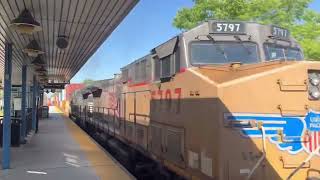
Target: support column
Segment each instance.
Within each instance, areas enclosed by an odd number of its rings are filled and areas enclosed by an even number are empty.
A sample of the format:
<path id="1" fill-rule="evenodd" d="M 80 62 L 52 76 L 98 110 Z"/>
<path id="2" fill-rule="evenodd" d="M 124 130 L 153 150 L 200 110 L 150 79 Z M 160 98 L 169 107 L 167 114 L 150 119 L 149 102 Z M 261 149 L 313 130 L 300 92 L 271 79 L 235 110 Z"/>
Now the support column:
<path id="1" fill-rule="evenodd" d="M 21 132 L 20 141 L 21 143 L 25 143 L 26 131 L 27 124 L 26 113 L 26 106 L 27 90 L 27 86 L 26 82 L 27 78 L 27 67 L 28 66 L 24 65 L 22 67 L 22 92 L 21 97 L 22 95 L 21 104 Z"/>
<path id="2" fill-rule="evenodd" d="M 36 115 L 36 128 L 35 133 L 38 133 L 39 117 L 40 118 L 38 109 L 40 108 L 40 97 L 39 92 L 40 94 L 40 90 L 39 81 L 37 84 L 37 89 L 36 94 L 37 92 L 36 101 L 37 99 L 36 104 L 36 110 L 37 108 Z"/>
<path id="3" fill-rule="evenodd" d="M 42 107 L 43 105 L 43 99 L 44 93 L 42 89 L 42 92 L 40 94 L 40 102 L 39 106 Z"/>
<path id="4" fill-rule="evenodd" d="M 37 106 L 37 88 L 38 90 L 37 86 L 36 75 L 34 75 L 33 78 L 33 83 L 32 92 L 33 96 L 32 97 L 32 129 L 35 130 L 36 130 L 36 124 L 37 108 L 36 110 Z"/>
<path id="5" fill-rule="evenodd" d="M 2 168 L 5 169 L 9 169 L 10 167 L 10 156 L 11 136 L 11 86 L 12 66 L 12 44 L 6 42 L 5 45 L 5 63 L 4 84 L 4 107 L 3 128 L 3 138 L 2 159 Z"/>

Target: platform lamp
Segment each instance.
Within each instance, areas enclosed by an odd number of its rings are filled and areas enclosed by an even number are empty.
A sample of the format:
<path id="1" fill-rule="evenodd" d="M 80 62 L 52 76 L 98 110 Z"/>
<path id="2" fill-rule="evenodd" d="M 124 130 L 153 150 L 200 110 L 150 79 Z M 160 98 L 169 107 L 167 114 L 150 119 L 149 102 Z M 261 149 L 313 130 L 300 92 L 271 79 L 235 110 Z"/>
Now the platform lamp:
<path id="1" fill-rule="evenodd" d="M 41 78 L 47 77 L 47 71 L 43 66 L 39 67 L 41 68 L 35 69 L 35 71 L 38 75 L 39 78 L 43 77 Z"/>
<path id="2" fill-rule="evenodd" d="M 48 76 L 46 72 L 36 72 L 38 77 L 39 77 L 40 80 L 47 79 L 48 79 Z"/>
<path id="3" fill-rule="evenodd" d="M 43 59 L 41 55 L 39 55 L 30 63 L 36 66 L 45 66 L 46 64 L 46 63 Z"/>
<path id="4" fill-rule="evenodd" d="M 49 84 L 48 83 L 48 77 L 45 75 L 41 75 L 37 77 L 39 77 L 39 82 L 43 85 Z"/>
<path id="5" fill-rule="evenodd" d="M 40 78 L 40 83 L 44 85 L 48 84 L 47 83 L 47 79 L 44 79 Z"/>
<path id="6" fill-rule="evenodd" d="M 42 81 L 40 82 L 47 80 L 47 75 L 43 74 L 39 74 L 41 75 L 38 75 L 39 79 L 39 81 Z"/>
<path id="7" fill-rule="evenodd" d="M 41 67 L 35 70 L 36 72 L 41 73 L 47 73 L 47 70 L 43 67 L 45 66 L 41 66 Z"/>
<path id="8" fill-rule="evenodd" d="M 40 47 L 37 41 L 36 40 L 32 40 L 22 51 L 28 55 L 28 56 L 33 57 L 37 57 L 42 54 L 44 54 L 44 53 Z"/>
<path id="9" fill-rule="evenodd" d="M 38 77 L 42 79 L 43 79 L 47 78 L 48 80 L 47 74 L 46 73 L 42 73 L 36 72 L 38 73 Z"/>
<path id="10" fill-rule="evenodd" d="M 24 9 L 19 15 L 19 16 L 11 21 L 10 26 L 10 27 L 14 29 L 20 33 L 25 34 L 31 34 L 35 32 L 41 31 L 42 29 L 39 22 L 38 22 L 34 19 L 32 15 L 28 9 Z"/>
<path id="11" fill-rule="evenodd" d="M 67 48 L 69 44 L 69 41 L 67 36 L 63 35 L 59 35 L 56 41 L 56 44 L 58 48 L 63 49 Z"/>
<path id="12" fill-rule="evenodd" d="M 47 73 L 45 72 L 41 72 L 37 71 L 39 78 L 46 79 L 44 78 L 48 79 Z"/>

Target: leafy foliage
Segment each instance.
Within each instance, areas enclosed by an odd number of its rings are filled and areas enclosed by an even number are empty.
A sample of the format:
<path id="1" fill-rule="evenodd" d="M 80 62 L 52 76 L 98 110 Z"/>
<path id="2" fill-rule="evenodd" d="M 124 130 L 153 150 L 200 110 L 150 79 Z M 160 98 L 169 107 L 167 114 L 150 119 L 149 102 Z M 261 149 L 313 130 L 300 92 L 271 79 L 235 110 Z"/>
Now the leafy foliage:
<path id="1" fill-rule="evenodd" d="M 303 17 L 304 23 L 300 24 L 293 25 L 291 28 L 292 34 L 300 43 L 303 48 L 305 55 L 307 55 L 307 58 L 315 60 L 320 60 L 320 14 L 312 11 L 307 11 Z"/>
<path id="2" fill-rule="evenodd" d="M 85 79 L 85 81 L 84 79 L 82 83 L 86 85 L 86 86 L 93 85 L 91 84 L 95 81 L 91 79 Z"/>
<path id="3" fill-rule="evenodd" d="M 299 41 L 303 48 L 305 53 L 305 56 L 310 59 L 320 59 L 320 14 L 308 9 L 308 5 L 313 0 L 194 0 L 195 5 L 191 8 L 184 8 L 178 11 L 173 23 L 174 26 L 180 29 L 187 30 L 192 28 L 201 22 L 211 19 L 228 20 L 233 20 L 254 21 L 265 24 L 272 24 L 281 26 L 289 29 L 294 37 Z"/>

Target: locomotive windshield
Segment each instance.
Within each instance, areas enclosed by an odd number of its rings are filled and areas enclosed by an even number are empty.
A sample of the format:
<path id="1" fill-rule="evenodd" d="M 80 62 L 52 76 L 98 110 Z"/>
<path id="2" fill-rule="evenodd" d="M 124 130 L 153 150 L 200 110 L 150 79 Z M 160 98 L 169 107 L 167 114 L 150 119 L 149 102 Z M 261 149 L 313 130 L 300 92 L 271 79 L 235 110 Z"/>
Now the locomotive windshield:
<path id="1" fill-rule="evenodd" d="M 198 41 L 191 44 L 191 60 L 192 64 L 223 64 L 235 62 L 240 62 L 246 64 L 255 63 L 259 61 L 258 50 L 257 44 L 250 42 L 222 42 L 202 41 Z"/>
<path id="2" fill-rule="evenodd" d="M 286 47 L 273 44 L 265 44 L 265 48 L 267 60 L 301 60 L 303 59 L 302 52 L 297 48 Z"/>

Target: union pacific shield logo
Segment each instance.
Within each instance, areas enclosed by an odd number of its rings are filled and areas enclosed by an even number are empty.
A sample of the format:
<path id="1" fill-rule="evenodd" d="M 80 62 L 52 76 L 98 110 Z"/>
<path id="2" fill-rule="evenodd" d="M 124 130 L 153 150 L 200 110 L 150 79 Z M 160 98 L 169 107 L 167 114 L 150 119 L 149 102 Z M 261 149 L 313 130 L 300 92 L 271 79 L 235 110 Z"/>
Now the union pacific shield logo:
<path id="1" fill-rule="evenodd" d="M 306 127 L 307 131 L 306 135 L 304 139 L 304 143 L 303 144 L 305 149 L 308 153 L 312 153 L 310 152 L 315 151 L 320 144 L 320 114 L 315 112 L 309 112 L 307 116 L 305 118 Z M 318 154 L 319 156 L 319 153 Z"/>
<path id="2" fill-rule="evenodd" d="M 309 111 L 305 117 L 299 116 L 282 116 L 278 114 L 263 114 L 241 113 L 228 113 L 224 114 L 224 118 L 227 124 L 228 123 L 232 122 L 239 131 L 244 137 L 257 138 L 262 138 L 262 133 L 259 129 L 252 127 L 249 125 L 251 121 L 262 122 L 264 127 L 266 136 L 270 142 L 276 145 L 280 150 L 285 151 L 291 154 L 296 154 L 303 151 L 310 153 L 316 149 L 320 144 L 320 113 L 312 111 Z M 281 141 L 279 139 L 279 133 L 280 131 L 283 137 Z"/>

